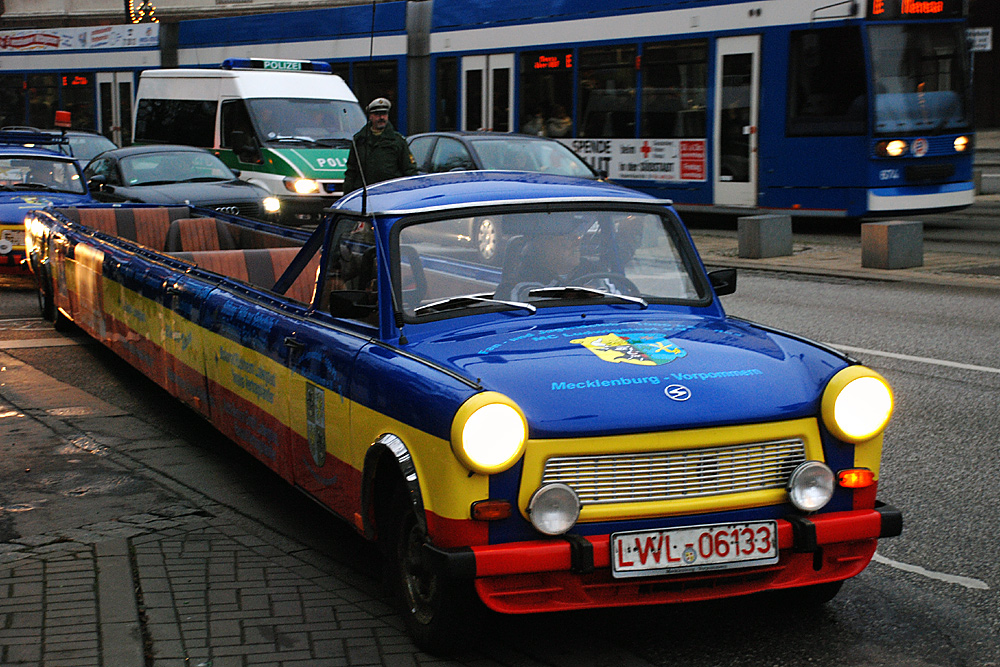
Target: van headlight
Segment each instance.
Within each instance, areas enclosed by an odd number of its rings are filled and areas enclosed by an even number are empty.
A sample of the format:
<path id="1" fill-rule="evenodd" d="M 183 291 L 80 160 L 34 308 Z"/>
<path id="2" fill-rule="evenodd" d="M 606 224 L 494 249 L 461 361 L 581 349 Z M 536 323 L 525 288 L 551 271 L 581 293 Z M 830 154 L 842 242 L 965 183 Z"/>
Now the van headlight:
<path id="1" fill-rule="evenodd" d="M 459 408 L 453 421 L 451 431 L 451 446 L 458 460 L 471 471 L 483 474 L 491 474 L 504 471 L 516 463 L 523 453 L 528 433 L 526 420 L 518 406 L 508 398 L 496 392 L 483 392 L 472 397 Z"/>
<path id="2" fill-rule="evenodd" d="M 285 188 L 292 192 L 301 195 L 305 195 L 318 193 L 320 189 L 319 183 L 313 179 L 303 178 L 286 177 L 283 181 Z"/>
<path id="3" fill-rule="evenodd" d="M 848 366 L 836 374 L 828 383 L 821 400 L 821 413 L 825 425 L 836 438 L 849 442 L 860 443 L 873 439 L 883 431 L 892 413 L 894 404 L 892 392 L 886 380 L 877 373 L 863 366 Z"/>

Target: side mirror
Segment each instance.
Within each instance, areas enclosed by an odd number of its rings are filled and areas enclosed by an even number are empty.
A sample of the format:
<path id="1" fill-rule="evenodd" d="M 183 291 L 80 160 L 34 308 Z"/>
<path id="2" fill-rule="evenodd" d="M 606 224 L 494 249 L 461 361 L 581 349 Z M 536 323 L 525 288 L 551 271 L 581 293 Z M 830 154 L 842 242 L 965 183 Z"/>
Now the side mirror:
<path id="1" fill-rule="evenodd" d="M 734 268 L 715 270 L 708 273 L 709 280 L 717 296 L 721 296 L 731 294 L 736 291 L 737 283 L 737 270 Z"/>
<path id="2" fill-rule="evenodd" d="M 89 189 L 93 191 L 101 191 L 105 188 L 107 180 L 105 175 L 94 175 L 89 179 L 88 184 Z"/>

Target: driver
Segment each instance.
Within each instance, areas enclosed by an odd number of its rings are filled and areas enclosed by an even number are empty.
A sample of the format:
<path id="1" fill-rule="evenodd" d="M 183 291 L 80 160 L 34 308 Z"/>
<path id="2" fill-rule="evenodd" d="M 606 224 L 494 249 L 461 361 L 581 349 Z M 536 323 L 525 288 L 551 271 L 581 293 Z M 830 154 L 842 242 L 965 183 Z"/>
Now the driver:
<path id="1" fill-rule="evenodd" d="M 502 279 L 496 293 L 499 298 L 509 297 L 516 300 L 525 298 L 528 290 L 540 287 L 575 285 L 578 278 L 591 274 L 606 272 L 606 268 L 581 253 L 582 242 L 588 225 L 579 224 L 570 229 L 563 228 L 558 234 L 540 234 L 529 238 L 521 250 L 506 261 Z"/>

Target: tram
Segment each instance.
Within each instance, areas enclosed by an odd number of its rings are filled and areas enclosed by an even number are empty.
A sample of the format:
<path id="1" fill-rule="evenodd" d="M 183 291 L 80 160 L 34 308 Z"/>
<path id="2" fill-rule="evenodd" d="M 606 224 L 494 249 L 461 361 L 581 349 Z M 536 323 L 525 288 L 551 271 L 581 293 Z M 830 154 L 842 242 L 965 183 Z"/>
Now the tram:
<path id="1" fill-rule="evenodd" d="M 962 0 L 552 0 L 540 11 L 537 3 L 518 0 L 399 0 L 317 9 L 178 22 L 175 38 L 159 40 L 160 64 L 183 67 L 218 67 L 227 57 L 302 58 L 327 61 L 363 101 L 380 96 L 393 100 L 392 123 L 405 134 L 435 130 L 480 130 L 545 134 L 566 143 L 614 181 L 673 201 L 680 210 L 723 212 L 785 212 L 793 215 L 859 218 L 956 209 L 972 204 L 974 194 L 971 77 Z M 60 74 L 73 73 L 73 51 L 68 51 Z M 25 56 L 7 68 L 0 48 L 0 70 L 24 67 Z"/>

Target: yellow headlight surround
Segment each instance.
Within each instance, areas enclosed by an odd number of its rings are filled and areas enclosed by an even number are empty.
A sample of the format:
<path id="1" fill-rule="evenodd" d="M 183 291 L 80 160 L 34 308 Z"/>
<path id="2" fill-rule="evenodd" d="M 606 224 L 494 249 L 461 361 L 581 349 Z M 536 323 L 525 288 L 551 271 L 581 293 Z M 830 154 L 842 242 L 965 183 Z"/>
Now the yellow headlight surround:
<path id="1" fill-rule="evenodd" d="M 854 365 L 839 371 L 828 383 L 821 400 L 821 412 L 824 423 L 833 435 L 841 440 L 854 443 L 866 442 L 878 436 L 885 428 L 893 411 L 894 399 L 889 384 L 881 375 L 864 366 Z"/>
<path id="2" fill-rule="evenodd" d="M 523 454 L 528 432 L 527 422 L 519 407 L 507 397 L 496 392 L 483 392 L 468 399 L 457 411 L 451 427 L 451 446 L 456 456 L 463 465 L 473 472 L 484 474 L 493 474 L 506 470 L 515 464 Z"/>

